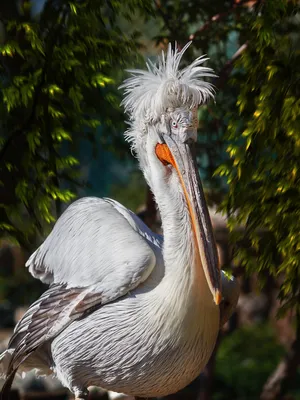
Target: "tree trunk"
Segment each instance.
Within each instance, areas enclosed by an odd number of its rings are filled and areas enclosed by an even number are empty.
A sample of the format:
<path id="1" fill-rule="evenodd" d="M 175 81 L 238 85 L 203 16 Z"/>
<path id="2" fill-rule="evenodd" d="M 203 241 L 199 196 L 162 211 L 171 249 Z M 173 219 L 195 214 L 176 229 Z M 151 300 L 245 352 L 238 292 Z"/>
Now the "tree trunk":
<path id="1" fill-rule="evenodd" d="M 296 379 L 297 369 L 300 364 L 300 322 L 299 315 L 297 315 L 297 331 L 296 338 L 292 345 L 290 351 L 286 355 L 280 362 L 275 370 L 269 378 L 263 388 L 260 398 L 262 400 L 279 400 L 283 399 L 288 390 L 291 389 Z"/>

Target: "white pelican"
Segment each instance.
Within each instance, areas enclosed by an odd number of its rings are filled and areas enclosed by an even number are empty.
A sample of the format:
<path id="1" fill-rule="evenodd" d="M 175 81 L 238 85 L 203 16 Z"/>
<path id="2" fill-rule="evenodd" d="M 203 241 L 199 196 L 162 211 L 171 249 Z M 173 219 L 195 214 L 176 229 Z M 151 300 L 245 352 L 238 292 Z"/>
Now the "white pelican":
<path id="1" fill-rule="evenodd" d="M 0 366 L 6 381 L 2 391 L 2 398 L 6 399 L 12 381 L 17 370 L 24 371 L 36 368 L 38 374 L 53 374 L 78 398 L 86 400 L 89 386 L 96 386 L 138 397 L 164 396 L 179 390 L 196 378 L 207 363 L 214 348 L 220 325 L 228 318 L 237 301 L 238 289 L 236 282 L 220 273 L 216 248 L 210 220 L 196 164 L 190 149 L 197 138 L 197 107 L 213 95 L 212 86 L 200 78 L 213 75 L 211 69 L 201 66 L 207 60 L 201 56 L 183 70 L 179 70 L 179 64 L 188 44 L 180 51 L 169 46 L 167 55 L 162 54 L 157 65 L 147 62 L 148 71 L 131 70 L 132 76 L 124 82 L 125 94 L 123 104 L 130 117 L 130 125 L 127 136 L 136 154 L 145 177 L 154 194 L 162 219 L 163 237 L 154 233 L 133 213 L 114 200 L 90 197 L 81 199 L 71 204 L 58 220 L 49 236 L 29 259 L 26 265 L 33 276 L 50 285 L 49 289 L 30 307 L 15 329 L 7 350 L 2 354 Z M 220 303 L 226 305 L 220 317 Z M 223 295 L 227 297 L 222 301 L 221 280 L 223 284 Z"/>

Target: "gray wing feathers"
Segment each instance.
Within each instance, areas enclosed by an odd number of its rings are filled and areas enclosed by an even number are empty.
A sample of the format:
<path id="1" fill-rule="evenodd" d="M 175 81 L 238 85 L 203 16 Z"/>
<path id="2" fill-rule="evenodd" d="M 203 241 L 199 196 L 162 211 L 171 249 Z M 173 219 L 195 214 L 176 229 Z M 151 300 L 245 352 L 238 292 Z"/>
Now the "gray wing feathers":
<path id="1" fill-rule="evenodd" d="M 155 254 L 150 244 L 138 231 L 132 222 L 129 211 L 123 208 L 121 214 L 118 209 L 118 203 L 96 198 L 84 198 L 73 203 L 57 221 L 52 231 L 45 241 L 31 257 L 26 264 L 31 274 L 45 283 L 51 283 L 50 287 L 29 309 L 16 327 L 13 335 L 9 344 L 9 348 L 14 349 L 8 372 L 12 373 L 24 359 L 40 346 L 57 335 L 73 321 L 83 317 L 105 303 L 112 301 L 134 289 L 150 275 L 156 263 Z"/>
<path id="2" fill-rule="evenodd" d="M 72 204 L 57 221 L 51 233 L 40 247 L 30 258 L 26 264 L 31 274 L 45 283 L 67 284 L 67 287 L 89 287 L 96 292 L 101 292 L 104 301 L 114 299 L 125 294 L 137 286 L 149 276 L 156 262 L 155 254 L 145 239 L 132 227 L 128 221 L 116 208 L 113 204 L 102 199 L 89 197 L 81 199 Z"/>
<path id="3" fill-rule="evenodd" d="M 10 340 L 8 347 L 14 350 L 8 370 L 8 374 L 32 352 L 47 341 L 55 336 L 68 325 L 73 321 L 86 315 L 86 313 L 92 312 L 95 308 L 101 305 L 101 294 L 89 293 L 86 289 L 76 288 L 66 288 L 66 286 L 53 285 L 34 303 L 31 306 L 24 315 L 15 328 L 14 333 Z"/>

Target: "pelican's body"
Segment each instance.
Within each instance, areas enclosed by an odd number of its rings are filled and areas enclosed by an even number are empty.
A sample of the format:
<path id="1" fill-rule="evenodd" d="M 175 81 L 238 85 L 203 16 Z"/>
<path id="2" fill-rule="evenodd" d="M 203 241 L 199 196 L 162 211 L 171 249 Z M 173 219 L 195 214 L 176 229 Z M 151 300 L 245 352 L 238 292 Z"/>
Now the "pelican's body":
<path id="1" fill-rule="evenodd" d="M 146 178 L 153 192 L 161 214 L 164 237 L 154 234 L 138 217 L 115 201 L 108 199 L 86 198 L 73 203 L 58 220 L 52 232 L 38 250 L 32 255 L 27 264 L 32 275 L 51 286 L 29 309 L 16 328 L 8 349 L 2 356 L 2 370 L 7 376 L 7 388 L 19 366 L 23 370 L 37 368 L 40 374 L 52 373 L 78 397 L 85 397 L 88 386 L 97 386 L 139 397 L 153 397 L 166 395 L 180 390 L 200 374 L 213 351 L 220 325 L 221 282 L 233 288 L 233 299 L 227 299 L 231 308 L 235 306 L 238 293 L 234 283 L 220 276 L 211 226 L 202 191 L 198 186 L 197 175 L 189 150 L 189 142 L 195 139 L 194 114 L 185 106 L 182 110 L 175 107 L 156 122 L 155 115 L 145 115 L 142 100 L 132 109 L 135 100 L 129 94 L 125 106 L 133 116 L 131 135 L 142 132 L 148 123 L 147 136 L 136 137 L 135 147 Z M 199 97 L 189 97 L 187 91 L 180 101 L 193 107 L 200 102 Z M 169 51 L 168 60 L 179 64 L 181 54 Z M 173 98 L 174 90 L 166 94 L 176 105 L 181 98 Z M 132 93 L 136 75 L 127 85 L 128 92 Z M 195 87 L 203 98 L 207 92 L 196 83 Z M 144 118 L 143 122 L 135 113 L 136 109 Z M 177 71 L 178 65 L 173 63 L 173 69 Z M 221 320 L 228 318 L 227 313 Z"/>
<path id="2" fill-rule="evenodd" d="M 207 362 L 213 349 L 219 328 L 219 309 L 211 300 L 211 296 L 208 286 L 205 293 L 195 284 L 189 258 L 185 260 L 187 266 L 185 270 L 179 265 L 173 264 L 171 269 L 165 268 L 161 252 L 162 240 L 151 232 L 136 216 L 131 215 L 122 209 L 126 217 L 130 217 L 149 249 L 156 255 L 155 265 L 149 277 L 129 294 L 117 301 L 105 305 L 83 319 L 74 322 L 55 338 L 51 345 L 51 353 L 54 361 L 56 374 L 63 383 L 72 390 L 76 385 L 82 388 L 94 385 L 140 397 L 153 397 L 166 395 L 182 388 L 198 375 Z M 103 200 L 93 199 L 100 210 L 107 207 Z M 83 208 L 90 200 L 77 202 L 77 208 Z M 209 314 L 208 324 L 204 323 L 199 316 Z M 121 206 L 114 202 L 112 206 L 117 214 Z M 181 275 L 174 272 L 177 268 L 183 271 Z M 123 227 L 122 234 L 126 240 L 126 231 Z M 207 297 L 207 306 L 203 301 L 203 296 Z M 128 222 L 128 233 L 133 228 Z M 175 233 L 180 237 L 180 230 Z M 177 258 L 174 253 L 174 263 Z"/>

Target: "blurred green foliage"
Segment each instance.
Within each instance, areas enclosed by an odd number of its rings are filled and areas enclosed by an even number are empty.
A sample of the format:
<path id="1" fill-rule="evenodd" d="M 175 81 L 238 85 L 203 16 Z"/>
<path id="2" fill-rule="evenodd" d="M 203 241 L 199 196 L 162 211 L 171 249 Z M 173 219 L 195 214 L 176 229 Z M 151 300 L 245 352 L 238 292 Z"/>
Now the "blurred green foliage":
<path id="1" fill-rule="evenodd" d="M 277 342 L 273 329 L 268 324 L 260 324 L 249 327 L 243 327 L 237 330 L 230 335 L 223 338 L 217 353 L 216 360 L 216 365 L 214 391 L 213 400 L 220 400 L 235 399 L 244 400 L 254 400 L 258 399 L 262 388 L 267 379 L 275 368 L 285 352 L 284 348 Z M 297 390 L 294 394 L 300 395 L 300 385 Z"/>
<path id="2" fill-rule="evenodd" d="M 15 274 L 11 274 L 9 278 L 2 276 L 4 271 L 0 270 L 0 304 L 8 304 L 14 309 L 23 305 L 27 305 L 33 303 L 37 298 L 40 294 L 46 290 L 48 286 L 44 284 L 40 281 L 32 278 L 32 276 L 28 273 L 27 269 L 23 268 L 24 269 L 19 269 Z"/>
<path id="3" fill-rule="evenodd" d="M 83 1 L 47 0 L 40 15 L 32 17 L 30 1 L 16 2 L 2 2 L 0 6 L 1 23 L 4 30 L 0 51 L 0 123 L 0 220 L 1 236 L 8 236 L 26 248 L 32 248 L 37 233 L 44 235 L 48 227 L 61 212 L 62 203 L 68 202 L 75 197 L 76 189 L 80 183 L 76 150 L 83 140 L 94 140 L 96 128 L 101 124 L 111 127 L 105 143 L 120 152 L 122 147 L 123 115 L 119 108 L 119 96 L 113 83 L 125 65 L 137 59 L 137 51 L 139 47 L 138 34 L 134 29 L 129 36 L 119 29 L 119 18 L 128 18 L 135 12 L 149 12 L 149 2 L 134 0 L 126 1 L 126 6 L 120 1 L 87 0 Z"/>
<path id="4" fill-rule="evenodd" d="M 117 198 L 121 204 L 125 204 L 130 209 L 134 211 L 138 210 L 139 207 L 145 205 L 147 188 L 145 180 L 142 172 L 138 170 L 133 170 L 131 167 L 130 177 L 129 181 L 111 185 L 110 193 L 113 198 Z"/>
<path id="5" fill-rule="evenodd" d="M 281 276 L 280 298 L 283 305 L 281 312 L 295 307 L 300 314 L 300 251 L 299 228 L 300 206 L 300 37 L 300 10 L 293 1 L 286 2 L 278 1 L 266 2 L 260 7 L 258 15 L 250 14 L 245 16 L 244 24 L 247 28 L 247 47 L 236 64 L 231 83 L 238 90 L 237 109 L 231 112 L 226 137 L 228 144 L 227 149 L 230 159 L 218 168 L 216 174 L 226 176 L 229 189 L 221 207 L 229 216 L 229 225 L 232 231 L 232 238 L 235 243 L 242 242 L 250 244 L 238 248 L 237 255 L 241 263 L 247 267 L 250 272 L 261 272 L 262 278 L 265 271 L 277 278 Z M 244 231 L 235 229 L 241 224 L 247 226 Z"/>

